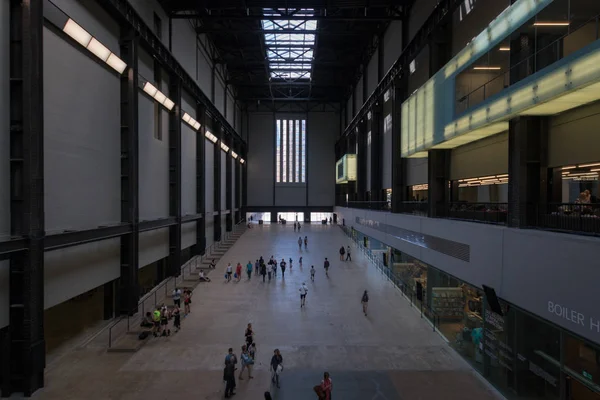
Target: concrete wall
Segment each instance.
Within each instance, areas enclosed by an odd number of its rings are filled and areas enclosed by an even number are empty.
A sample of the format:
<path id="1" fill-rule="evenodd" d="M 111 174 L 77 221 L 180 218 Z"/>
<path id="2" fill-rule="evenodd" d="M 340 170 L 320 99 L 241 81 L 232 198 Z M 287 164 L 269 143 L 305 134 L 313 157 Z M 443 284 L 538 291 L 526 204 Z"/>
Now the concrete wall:
<path id="1" fill-rule="evenodd" d="M 234 110 L 235 104 L 232 95 L 230 91 L 228 91 L 227 98 L 227 120 L 233 128 L 235 124 L 234 114 Z"/>
<path id="2" fill-rule="evenodd" d="M 508 173 L 508 132 L 504 132 L 460 147 L 452 150 L 451 157 L 450 178 L 454 180 L 475 177 L 481 177 L 489 175 L 504 174 Z"/>
<path id="3" fill-rule="evenodd" d="M 407 160 L 407 186 L 410 186 L 420 184 L 424 184 L 428 182 L 428 158 L 411 158 Z"/>
<path id="4" fill-rule="evenodd" d="M 273 186 L 275 161 L 274 136 L 274 117 L 273 113 L 249 113 L 249 120 L 248 160 L 247 165 L 247 180 L 248 184 L 247 193 L 248 206 L 256 206 L 273 205 L 274 185 Z"/>
<path id="5" fill-rule="evenodd" d="M 416 33 L 427 19 L 435 8 L 439 0 L 418 0 L 410 10 L 409 31 L 409 42 L 413 39 Z"/>
<path id="6" fill-rule="evenodd" d="M 221 178 L 220 189 L 221 193 L 220 197 L 221 201 L 220 208 L 222 210 L 227 210 L 226 195 L 226 165 L 227 155 L 221 149 L 220 162 L 220 166 Z"/>
<path id="7" fill-rule="evenodd" d="M 224 90 L 224 85 L 220 78 L 216 77 L 215 80 L 215 99 L 214 103 L 217 109 L 224 115 L 225 111 L 225 107 L 224 101 L 225 97 Z"/>
<path id="8" fill-rule="evenodd" d="M 379 50 L 376 50 L 372 56 L 367 69 L 367 93 L 370 95 L 375 89 L 378 83 L 378 72 L 379 54 Z"/>
<path id="9" fill-rule="evenodd" d="M 0 145 L 0 189 L 0 228 L 0 238 L 5 238 L 10 235 L 10 193 L 9 189 L 10 181 L 10 160 L 9 162 L 10 148 L 9 135 L 10 117 L 9 113 L 10 109 L 9 78 L 10 74 L 9 51 L 9 42 L 10 38 L 9 29 L 9 2 L 0 2 L 0 89 L 0 128 Z M 0 261 L 0 306 L 1 308 L 4 300 L 4 291 L 1 289 L 3 284 L 3 263 Z M 5 316 L 0 313 L 0 327 L 4 326 L 2 322 Z"/>
<path id="10" fill-rule="evenodd" d="M 600 135 L 598 135 L 598 126 L 600 126 L 600 102 L 592 104 L 569 111 L 553 117 L 551 117 L 550 125 L 549 146 L 549 163 L 550 167 L 565 166 L 579 163 L 600 162 Z"/>
<path id="11" fill-rule="evenodd" d="M 205 234 L 208 248 L 214 241 L 214 225 L 212 216 L 212 212 L 214 211 L 214 161 L 214 145 L 210 140 L 204 139 L 205 141 L 205 205 L 206 209 Z"/>
<path id="12" fill-rule="evenodd" d="M 335 143 L 340 127 L 340 122 L 339 114 L 335 113 L 321 113 L 316 112 L 309 113 L 307 123 L 307 149 L 309 150 L 306 154 L 307 167 L 308 201 L 308 206 L 332 206 L 335 202 Z"/>
<path id="13" fill-rule="evenodd" d="M 354 95 L 356 99 L 356 109 L 358 112 L 362 106 L 364 102 L 363 95 L 363 78 L 361 77 L 356 86 L 354 89 Z"/>
<path id="14" fill-rule="evenodd" d="M 402 51 L 402 21 L 392 21 L 389 25 L 386 31 L 383 39 L 384 53 L 384 74 L 390 69 L 393 64 L 398 58 Z"/>
<path id="15" fill-rule="evenodd" d="M 600 278 L 600 270 L 592 260 L 596 260 L 600 239 L 588 237 L 533 230 L 522 230 L 484 224 L 420 217 L 408 215 L 350 209 L 336 207 L 339 222 L 344 219 L 346 224 L 395 248 L 478 287 L 485 284 L 495 289 L 499 297 L 593 341 L 600 343 L 600 312 L 597 307 L 597 283 Z M 412 243 L 393 233 L 395 227 L 412 231 L 416 235 L 425 234 L 464 244 L 469 246 L 470 258 L 468 262 Z M 548 302 L 568 308 L 568 319 L 549 311 Z M 582 323 L 570 322 L 571 310 L 584 316 Z M 356 217 L 371 221 L 371 227 L 357 224 Z"/>
<path id="16" fill-rule="evenodd" d="M 201 89 L 207 96 L 210 99 L 212 79 L 212 62 L 208 54 L 201 45 L 206 42 L 206 35 L 200 35 L 197 48 L 197 57 L 198 61 L 197 70 L 197 82 Z"/>
<path id="17" fill-rule="evenodd" d="M 157 0 L 128 0 L 128 1 L 148 26 L 154 29 L 154 14 L 158 15 L 162 22 L 162 42 L 168 46 L 169 38 L 168 25 L 168 17 Z M 60 0 L 67 2 L 75 2 L 72 0 Z"/>
<path id="18" fill-rule="evenodd" d="M 182 183 L 181 187 L 182 205 L 182 215 L 187 215 L 196 214 L 196 140 L 205 140 L 198 137 L 197 131 L 193 130 L 190 126 L 182 121 L 182 125 L 181 132 L 182 136 L 181 140 L 182 144 Z M 182 225 L 182 239 L 181 248 L 184 249 L 193 245 L 196 243 L 196 222 L 186 224 Z M 182 108 L 190 113 L 193 118 L 197 120 L 199 119 L 195 112 L 195 108 L 193 100 L 184 92 L 182 99 Z"/>

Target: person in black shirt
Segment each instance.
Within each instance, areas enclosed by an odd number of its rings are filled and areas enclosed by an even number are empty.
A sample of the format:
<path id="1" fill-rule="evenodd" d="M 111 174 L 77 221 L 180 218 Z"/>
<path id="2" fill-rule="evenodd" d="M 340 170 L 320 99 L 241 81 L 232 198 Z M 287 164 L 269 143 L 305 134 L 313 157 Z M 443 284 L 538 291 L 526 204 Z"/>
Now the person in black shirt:
<path id="1" fill-rule="evenodd" d="M 282 259 L 280 265 L 280 266 L 282 273 L 282 278 L 283 280 L 285 276 L 286 262 L 283 260 L 285 259 Z"/>
<path id="2" fill-rule="evenodd" d="M 274 354 L 271 360 L 270 367 L 271 365 L 272 377 L 272 382 L 276 384 L 277 388 L 279 388 L 280 387 L 279 382 L 279 374 L 283 368 L 283 359 L 279 350 L 280 349 L 275 349 Z"/>

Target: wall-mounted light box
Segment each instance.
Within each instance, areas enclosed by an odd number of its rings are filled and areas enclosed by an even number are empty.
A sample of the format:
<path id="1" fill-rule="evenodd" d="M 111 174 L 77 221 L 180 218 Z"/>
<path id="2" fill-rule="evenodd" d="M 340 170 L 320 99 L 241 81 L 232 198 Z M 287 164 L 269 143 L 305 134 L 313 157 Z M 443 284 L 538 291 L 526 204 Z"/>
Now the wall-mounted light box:
<path id="1" fill-rule="evenodd" d="M 224 143 L 222 141 L 220 145 L 222 150 L 227 153 L 229 150 L 229 146 L 228 146 Z"/>
<path id="2" fill-rule="evenodd" d="M 99 41 L 74 21 L 73 19 L 69 18 L 63 27 L 63 32 L 65 33 L 92 53 L 120 74 L 122 74 L 128 65 L 118 57 Z"/>
<path id="3" fill-rule="evenodd" d="M 144 92 L 146 92 L 149 96 L 154 98 L 158 103 L 162 105 L 170 111 L 174 106 L 174 102 L 165 95 L 153 85 L 149 82 L 146 82 L 143 88 Z"/>
<path id="4" fill-rule="evenodd" d="M 205 135 L 205 137 L 211 141 L 211 142 L 216 143 L 218 139 L 215 135 L 210 132 L 211 131 L 206 130 Z"/>
<path id="5" fill-rule="evenodd" d="M 201 124 L 193 118 L 187 113 L 184 113 L 182 117 L 182 120 L 192 127 L 193 129 L 197 130 L 200 128 Z"/>
<path id="6" fill-rule="evenodd" d="M 245 160 L 242 158 L 240 158 L 240 163 L 243 164 L 245 163 Z"/>
<path id="7" fill-rule="evenodd" d="M 231 152 L 231 156 L 235 159 L 239 158 L 238 157 L 238 154 L 236 153 L 232 150 Z"/>

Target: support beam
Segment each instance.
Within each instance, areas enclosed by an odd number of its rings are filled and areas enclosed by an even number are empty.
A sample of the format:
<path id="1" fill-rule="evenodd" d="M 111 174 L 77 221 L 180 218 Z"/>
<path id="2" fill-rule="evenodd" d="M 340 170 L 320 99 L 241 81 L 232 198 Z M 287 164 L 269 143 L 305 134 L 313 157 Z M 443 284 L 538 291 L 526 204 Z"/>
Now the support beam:
<path id="1" fill-rule="evenodd" d="M 232 194 L 233 176 L 232 159 L 229 153 L 223 152 L 222 156 L 224 157 L 225 161 L 226 184 L 225 197 L 225 208 L 230 211 L 226 216 L 226 231 L 228 232 L 232 231 L 233 225 L 233 216 L 234 211 L 233 209 Z M 229 142 L 230 149 L 234 149 L 234 143 Z"/>
<path id="2" fill-rule="evenodd" d="M 197 120 L 202 124 L 196 138 L 196 212 L 204 217 L 196 222 L 196 244 L 194 248 L 193 254 L 198 255 L 204 255 L 206 247 L 206 220 L 208 217 L 206 214 L 206 194 L 205 181 L 206 177 L 205 158 L 205 149 L 206 141 L 205 136 L 207 119 L 205 110 L 202 105 L 197 105 L 196 110 Z"/>
<path id="3" fill-rule="evenodd" d="M 266 17 L 263 15 L 231 15 L 215 14 L 211 15 L 194 13 L 182 14 L 184 13 L 173 13 L 170 17 L 174 19 L 198 19 L 204 22 L 210 21 L 221 22 L 225 20 L 238 21 L 260 21 L 264 20 L 275 21 L 289 21 L 290 19 L 294 21 L 320 21 L 343 22 L 375 22 L 384 21 L 401 20 L 403 16 L 393 15 L 371 16 L 367 15 L 347 16 L 324 15 L 308 16 L 272 16 Z M 246 11 L 244 8 L 239 11 Z"/>
<path id="4" fill-rule="evenodd" d="M 221 203 L 221 158 L 224 154 L 220 146 L 224 136 L 224 134 L 220 126 L 217 125 L 215 130 L 213 127 L 213 132 L 220 140 L 215 143 L 214 148 L 214 162 L 213 166 L 214 188 L 214 213 L 213 217 L 214 221 L 214 242 L 220 242 L 222 234 L 221 219 L 222 204 Z"/>
<path id="5" fill-rule="evenodd" d="M 9 265 L 9 330 L 2 338 L 0 364 L 2 380 L 1 395 L 8 397 L 13 393 L 22 392 L 27 398 L 44 385 L 45 350 L 44 329 L 44 186 L 43 75 L 43 0 L 11 0 L 9 5 L 10 33 L 10 117 L 10 185 L 11 235 L 24 237 L 27 251 L 11 253 Z"/>
<path id="6" fill-rule="evenodd" d="M 428 217 L 445 217 L 444 212 L 447 204 L 450 200 L 450 190 L 449 186 L 450 178 L 450 170 L 451 150 L 445 149 L 441 150 L 429 150 L 428 155 Z"/>
<path id="7" fill-rule="evenodd" d="M 139 297 L 138 270 L 139 264 L 139 157 L 138 122 L 138 72 L 139 40 L 134 30 L 126 26 L 121 29 L 120 51 L 121 57 L 129 67 L 126 73 L 121 76 L 121 214 L 121 224 L 129 224 L 130 233 L 121 236 L 121 253 L 120 276 L 117 286 L 117 313 L 124 315 L 133 315 L 137 310 L 137 304 Z"/>
<path id="8" fill-rule="evenodd" d="M 169 98 L 176 104 L 169 114 L 169 206 L 170 216 L 175 218 L 176 224 L 169 227 L 169 247 L 168 276 L 179 276 L 181 272 L 181 200 L 182 160 L 181 129 L 181 95 L 182 97 L 181 83 L 177 76 L 171 75 L 169 81 Z"/>

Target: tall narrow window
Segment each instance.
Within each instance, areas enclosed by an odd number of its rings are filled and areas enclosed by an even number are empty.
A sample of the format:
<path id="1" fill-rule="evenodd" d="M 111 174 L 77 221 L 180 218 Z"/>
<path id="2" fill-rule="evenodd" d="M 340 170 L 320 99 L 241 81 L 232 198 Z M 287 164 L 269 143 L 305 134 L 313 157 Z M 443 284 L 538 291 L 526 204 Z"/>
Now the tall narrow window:
<path id="1" fill-rule="evenodd" d="M 278 119 L 276 122 L 276 177 L 276 183 L 306 183 L 306 120 L 282 120 Z"/>

